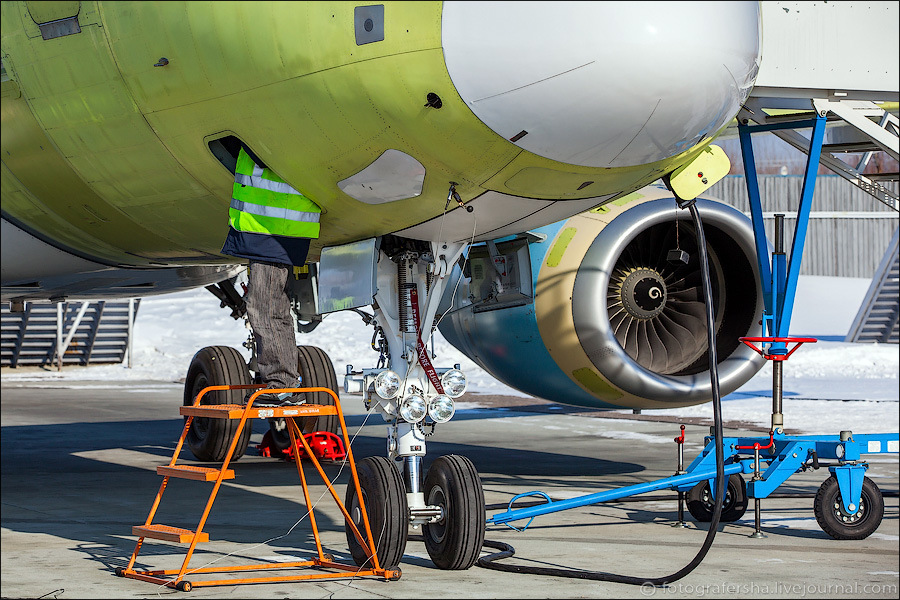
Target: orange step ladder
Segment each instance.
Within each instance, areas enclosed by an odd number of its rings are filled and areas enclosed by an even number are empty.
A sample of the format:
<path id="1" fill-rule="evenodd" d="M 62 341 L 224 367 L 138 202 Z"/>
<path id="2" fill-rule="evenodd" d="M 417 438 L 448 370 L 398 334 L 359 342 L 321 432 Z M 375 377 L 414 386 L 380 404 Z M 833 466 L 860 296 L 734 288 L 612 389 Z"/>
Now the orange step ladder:
<path id="1" fill-rule="evenodd" d="M 118 576 L 150 582 L 183 591 L 190 591 L 193 587 L 298 581 L 373 576 L 396 581 L 401 575 L 400 569 L 383 569 L 378 560 L 347 431 L 338 396 L 329 388 L 316 387 L 311 388 L 262 389 L 262 385 L 221 385 L 205 387 L 197 396 L 192 406 L 181 406 L 180 413 L 188 418 L 169 465 L 156 467 L 163 479 L 145 523 L 132 528 L 132 534 L 139 538 L 127 566 L 115 570 Z M 285 418 L 291 440 L 291 446 L 316 544 L 317 556 L 305 561 L 201 568 L 189 570 L 189 563 L 198 543 L 209 541 L 209 536 L 203 529 L 223 480 L 234 479 L 234 471 L 228 468 L 242 431 L 251 418 Z M 363 537 L 316 458 L 295 419 L 323 415 L 338 415 L 352 477 L 351 485 L 355 486 L 366 536 Z M 365 568 L 335 561 L 333 556 L 323 551 L 303 468 L 301 456 L 315 466 L 368 558 Z M 239 419 L 240 423 L 221 467 L 215 468 L 176 464 L 194 417 L 226 419 Z M 195 531 L 152 522 L 170 477 L 215 483 Z M 178 569 L 152 570 L 135 570 L 134 566 L 145 538 L 189 544 L 182 566 Z M 274 392 L 325 392 L 332 396 L 335 405 L 308 405 L 254 408 L 253 403 L 260 394 Z M 312 574 L 270 575 L 258 577 L 187 581 L 185 575 L 233 572 L 268 571 L 315 567 L 318 572 Z M 201 405 L 201 399 L 207 392 L 234 389 L 258 389 L 248 400 L 246 405 Z M 306 455 L 301 455 L 301 443 Z"/>

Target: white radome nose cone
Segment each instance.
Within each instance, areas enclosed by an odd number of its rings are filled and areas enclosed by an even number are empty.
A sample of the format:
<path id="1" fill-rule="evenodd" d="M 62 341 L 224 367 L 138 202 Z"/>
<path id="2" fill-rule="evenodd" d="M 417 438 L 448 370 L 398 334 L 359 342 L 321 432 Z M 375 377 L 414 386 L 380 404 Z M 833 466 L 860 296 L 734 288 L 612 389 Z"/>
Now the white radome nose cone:
<path id="1" fill-rule="evenodd" d="M 442 19 L 442 43 L 447 69 L 458 92 L 474 114 L 492 130 L 532 153 L 560 162 L 591 167 L 626 167 L 660 161 L 689 149 L 730 122 L 749 94 L 757 74 L 760 57 L 759 2 L 479 2 L 445 1 Z"/>

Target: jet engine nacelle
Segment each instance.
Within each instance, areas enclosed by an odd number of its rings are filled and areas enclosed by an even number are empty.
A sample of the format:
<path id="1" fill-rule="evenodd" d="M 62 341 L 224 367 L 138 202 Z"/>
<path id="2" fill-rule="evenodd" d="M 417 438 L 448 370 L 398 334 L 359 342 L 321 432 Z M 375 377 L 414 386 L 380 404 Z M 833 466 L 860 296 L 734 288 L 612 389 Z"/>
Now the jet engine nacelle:
<path id="1" fill-rule="evenodd" d="M 440 331 L 448 341 L 500 381 L 523 392 L 559 403 L 599 408 L 665 408 L 701 404 L 712 398 L 701 274 L 696 235 L 688 210 L 678 209 L 671 193 L 662 187 L 652 186 L 596 209 L 520 236 L 503 238 L 472 247 L 454 294 L 445 296 Z M 714 302 L 719 383 L 722 396 L 735 391 L 759 371 L 765 361 L 738 339 L 743 336 L 760 336 L 763 307 L 752 227 L 749 218 L 728 205 L 705 197 L 697 200 L 707 242 Z"/>

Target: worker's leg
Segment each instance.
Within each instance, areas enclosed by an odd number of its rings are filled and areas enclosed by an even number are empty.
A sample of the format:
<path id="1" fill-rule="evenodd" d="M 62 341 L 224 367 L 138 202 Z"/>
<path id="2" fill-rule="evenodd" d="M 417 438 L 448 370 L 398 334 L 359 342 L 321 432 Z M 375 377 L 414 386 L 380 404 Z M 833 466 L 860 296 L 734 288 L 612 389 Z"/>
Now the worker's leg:
<path id="1" fill-rule="evenodd" d="M 298 358 L 294 326 L 290 311 L 290 302 L 285 288 L 290 270 L 289 266 L 253 261 L 250 265 L 248 275 L 247 310 L 256 345 L 257 363 L 262 382 L 271 387 L 285 388 L 299 387 Z"/>

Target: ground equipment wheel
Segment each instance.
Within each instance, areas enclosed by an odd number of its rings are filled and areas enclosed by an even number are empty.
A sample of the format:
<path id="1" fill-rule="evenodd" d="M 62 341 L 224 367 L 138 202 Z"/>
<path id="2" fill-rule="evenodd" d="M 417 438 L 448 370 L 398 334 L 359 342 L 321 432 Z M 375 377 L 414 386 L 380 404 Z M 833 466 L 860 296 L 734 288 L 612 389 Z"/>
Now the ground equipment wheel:
<path id="1" fill-rule="evenodd" d="M 423 537 L 429 555 L 436 566 L 446 570 L 462 570 L 470 568 L 479 557 L 484 539 L 485 527 L 485 506 L 483 490 L 477 470 L 467 457 L 456 455 L 446 455 L 436 459 L 429 469 L 424 484 L 425 504 L 438 506 L 443 510 L 440 522 L 423 525 Z"/>
<path id="2" fill-rule="evenodd" d="M 325 352 L 318 347 L 310 346 L 298 346 L 298 371 L 301 378 L 301 387 L 322 387 L 330 389 L 339 394 L 338 382 L 333 363 Z M 301 428 L 304 434 L 319 431 L 326 431 L 341 436 L 341 431 L 339 419 L 336 414 L 325 416 L 304 418 Z M 278 450 L 290 449 L 290 440 L 287 428 L 283 426 L 284 419 L 268 419 L 272 443 Z M 307 393 L 307 403 L 321 405 L 334 406 L 334 399 L 326 392 Z"/>
<path id="3" fill-rule="evenodd" d="M 408 509 L 405 486 L 399 471 L 386 457 L 368 457 L 356 463 L 356 467 L 363 499 L 373 537 L 380 567 L 387 569 L 397 566 L 400 562 L 408 539 Z M 358 530 L 368 544 L 365 527 L 355 487 L 351 478 L 348 484 L 345 500 L 345 506 Z M 349 525 L 344 525 L 349 548 L 355 562 L 358 566 L 374 567 L 365 550 L 357 539 Z"/>
<path id="4" fill-rule="evenodd" d="M 823 482 L 816 495 L 814 502 L 814 513 L 821 528 L 834 539 L 843 540 L 859 540 L 867 538 L 880 526 L 884 513 L 884 503 L 882 494 L 877 486 L 868 477 L 864 478 L 858 510 L 850 515 L 844 508 L 838 482 L 835 476 L 831 476 Z"/>
<path id="5" fill-rule="evenodd" d="M 733 522 L 739 520 L 747 510 L 748 504 L 746 489 L 746 484 L 740 474 L 735 473 L 729 476 L 727 484 L 720 522 Z M 694 486 L 687 494 L 687 506 L 690 513 L 698 522 L 710 522 L 715 508 L 709 483 L 708 481 L 703 481 Z"/>
<path id="6" fill-rule="evenodd" d="M 211 346 L 199 350 L 193 357 L 185 381 L 183 405 L 192 405 L 197 395 L 205 387 L 215 385 L 246 385 L 252 383 L 247 365 L 240 353 L 235 348 L 224 346 Z M 186 441 L 195 457 L 201 461 L 218 462 L 224 460 L 239 425 L 239 420 L 194 417 Z M 247 389 L 211 391 L 203 396 L 201 405 L 225 404 L 243 405 Z M 247 422 L 231 459 L 238 460 L 247 449 L 253 427 Z"/>

